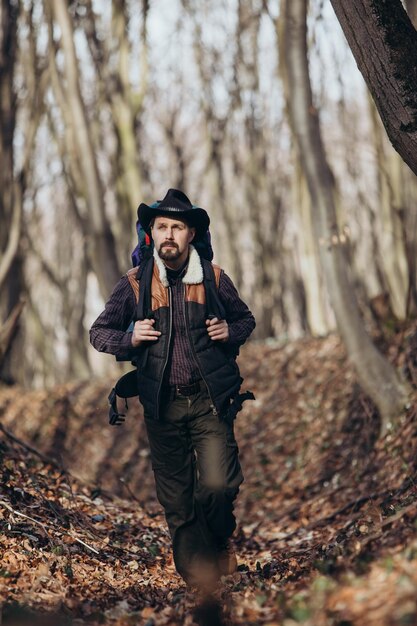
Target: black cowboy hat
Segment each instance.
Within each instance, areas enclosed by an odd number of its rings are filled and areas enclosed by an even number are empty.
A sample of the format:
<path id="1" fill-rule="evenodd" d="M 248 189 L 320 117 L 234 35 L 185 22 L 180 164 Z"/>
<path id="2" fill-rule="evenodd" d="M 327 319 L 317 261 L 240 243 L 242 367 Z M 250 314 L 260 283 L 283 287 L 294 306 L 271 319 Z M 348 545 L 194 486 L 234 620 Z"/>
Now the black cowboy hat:
<path id="1" fill-rule="evenodd" d="M 167 217 L 184 219 L 190 226 L 196 228 L 196 232 L 195 239 L 202 237 L 209 227 L 210 219 L 206 211 L 199 207 L 194 206 L 186 195 L 182 191 L 175 189 L 169 189 L 164 199 L 153 205 L 149 206 L 144 203 L 140 204 L 137 211 L 139 221 L 148 235 L 151 235 L 150 224 L 151 220 L 156 217 L 162 215 Z"/>

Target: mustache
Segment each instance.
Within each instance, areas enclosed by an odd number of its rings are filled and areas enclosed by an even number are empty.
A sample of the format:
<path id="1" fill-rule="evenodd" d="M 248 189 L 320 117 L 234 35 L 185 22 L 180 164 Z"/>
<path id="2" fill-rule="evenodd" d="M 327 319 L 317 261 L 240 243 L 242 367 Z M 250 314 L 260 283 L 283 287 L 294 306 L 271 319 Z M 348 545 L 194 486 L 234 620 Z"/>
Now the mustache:
<path id="1" fill-rule="evenodd" d="M 162 244 L 161 243 L 161 248 L 166 247 L 169 245 L 170 246 L 172 246 L 178 248 L 177 244 L 173 242 L 166 242 Z"/>

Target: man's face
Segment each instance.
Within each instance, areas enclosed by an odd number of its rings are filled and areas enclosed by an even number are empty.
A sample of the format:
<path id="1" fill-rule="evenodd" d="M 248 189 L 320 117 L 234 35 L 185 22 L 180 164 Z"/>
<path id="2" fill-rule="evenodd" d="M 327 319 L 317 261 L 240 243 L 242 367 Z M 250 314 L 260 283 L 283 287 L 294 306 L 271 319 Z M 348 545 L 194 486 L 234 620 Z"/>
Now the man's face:
<path id="1" fill-rule="evenodd" d="M 185 260 L 188 253 L 188 248 L 189 244 L 193 239 L 195 235 L 195 228 L 189 226 L 184 220 L 167 217 L 157 216 L 152 227 L 152 236 L 154 244 L 161 259 L 168 262 L 172 261 L 175 266 Z"/>

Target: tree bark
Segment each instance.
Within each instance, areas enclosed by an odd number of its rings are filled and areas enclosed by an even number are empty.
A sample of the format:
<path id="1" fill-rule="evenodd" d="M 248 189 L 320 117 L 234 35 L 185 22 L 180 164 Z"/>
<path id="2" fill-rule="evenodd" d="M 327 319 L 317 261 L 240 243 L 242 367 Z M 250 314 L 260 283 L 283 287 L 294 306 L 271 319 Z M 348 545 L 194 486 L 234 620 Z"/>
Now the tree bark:
<path id="1" fill-rule="evenodd" d="M 61 39 L 65 62 L 65 73 L 66 85 L 64 91 L 65 99 L 61 104 L 66 110 L 66 117 L 71 120 L 71 125 L 74 135 L 74 142 L 81 168 L 86 198 L 89 210 L 89 255 L 103 295 L 106 298 L 119 278 L 122 271 L 118 264 L 115 241 L 109 222 L 105 214 L 104 189 L 98 169 L 93 142 L 83 100 L 81 95 L 78 63 L 75 52 L 73 27 L 65 0 L 48 0 L 50 8 L 61 30 Z"/>
<path id="2" fill-rule="evenodd" d="M 126 0 L 112 0 L 112 10 L 110 36 L 107 40 L 98 34 L 96 15 L 93 9 L 92 0 L 85 0 L 86 13 L 80 20 L 84 30 L 97 77 L 97 107 L 109 107 L 111 114 L 111 124 L 116 140 L 114 148 L 109 154 L 112 176 L 112 185 L 116 194 L 118 220 L 112 228 L 122 254 L 118 254 L 122 264 L 130 262 L 130 249 L 127 243 L 126 233 L 131 232 L 136 216 L 136 210 L 142 191 L 142 181 L 147 179 L 141 156 L 143 147 L 140 135 L 140 120 L 148 87 L 148 52 L 147 21 L 149 6 L 149 0 L 141 0 L 142 16 L 139 36 L 140 50 L 138 56 L 132 55 L 132 43 L 129 37 L 130 23 L 132 15 Z M 137 75 L 136 86 L 132 85 L 132 68 L 133 64 Z M 96 135 L 103 131 L 101 122 L 96 122 Z M 104 151 L 106 142 L 102 140 Z"/>
<path id="3" fill-rule="evenodd" d="M 114 51 L 117 51 L 118 59 L 117 73 L 114 78 L 114 89 L 112 90 L 110 102 L 112 107 L 113 121 L 118 143 L 117 150 L 117 172 L 118 176 L 116 182 L 117 192 L 121 202 L 121 210 L 124 206 L 124 214 L 123 224 L 124 230 L 131 227 L 141 193 L 141 186 L 140 167 L 135 136 L 135 119 L 142 108 L 146 91 L 147 65 L 146 12 L 143 16 L 144 27 L 142 31 L 143 47 L 140 63 L 142 74 L 140 91 L 133 93 L 131 87 L 129 72 L 129 64 L 131 53 L 128 32 L 128 8 L 125 0 L 112 0 L 112 39 Z"/>
<path id="4" fill-rule="evenodd" d="M 24 307 L 25 302 L 21 299 L 15 306 L 4 324 L 0 328 L 0 368 L 1 370 L 7 354 L 12 344 L 18 325 L 19 319 Z"/>
<path id="5" fill-rule="evenodd" d="M 201 84 L 201 109 L 205 124 L 205 138 L 208 154 L 206 171 L 212 174 L 211 182 L 212 186 L 214 217 L 220 220 L 223 227 L 218 234 L 222 246 L 228 257 L 228 264 L 232 276 L 238 289 L 240 289 L 242 282 L 239 255 L 236 243 L 235 230 L 235 216 L 227 199 L 227 186 L 224 155 L 226 144 L 226 129 L 231 110 L 221 116 L 216 112 L 213 93 L 213 83 L 216 77 L 216 60 L 210 49 L 203 45 L 202 26 L 198 18 L 198 12 L 196 6 L 187 0 L 182 0 L 183 8 L 192 20 L 194 34 L 193 45 L 195 60 Z"/>
<path id="6" fill-rule="evenodd" d="M 380 262 L 389 294 L 392 310 L 397 319 L 404 320 L 407 315 L 408 271 L 404 233 L 401 215 L 405 208 L 401 178 L 401 166 L 405 166 L 400 156 L 391 147 L 388 141 L 373 102 L 370 98 L 370 110 L 377 165 L 378 203 L 377 222 L 376 226 L 378 235 L 377 241 L 380 252 Z"/>
<path id="7" fill-rule="evenodd" d="M 256 337 L 261 338 L 273 337 L 274 333 L 274 316 L 277 306 L 277 290 L 276 285 L 280 271 L 276 266 L 281 263 L 277 252 L 282 241 L 282 200 L 280 196 L 281 191 L 278 186 L 269 184 L 270 180 L 268 169 L 268 143 L 263 124 L 258 123 L 257 114 L 262 108 L 259 74 L 259 45 L 261 14 L 252 0 L 240 0 L 238 4 L 238 17 L 236 29 L 236 51 L 234 57 L 234 84 L 231 90 L 231 113 L 235 106 L 240 112 L 245 130 L 241 143 L 243 149 L 233 150 L 235 159 L 239 159 L 245 203 L 249 209 L 248 218 L 254 243 L 253 250 L 254 269 L 257 278 L 254 288 L 254 301 L 260 303 L 256 315 L 257 322 Z M 241 93 L 245 93 L 245 103 L 241 97 Z"/>
<path id="8" fill-rule="evenodd" d="M 417 33 L 400 0 L 383 1 L 379 0 L 330 0 L 361 72 L 371 93 L 389 138 L 393 146 L 416 175 L 417 173 Z"/>
<path id="9" fill-rule="evenodd" d="M 333 329 L 335 324 L 332 313 L 329 309 L 327 296 L 323 283 L 323 278 L 321 274 L 318 245 L 314 236 L 311 201 L 297 146 L 293 146 L 292 153 L 292 160 L 294 164 L 291 189 L 291 201 L 298 220 L 297 238 L 300 273 L 303 284 L 305 296 L 306 317 L 308 328 L 313 336 L 323 336 Z M 280 16 L 274 23 L 279 48 L 278 53 L 278 68 L 284 95 L 286 117 L 291 125 L 290 106 L 291 95 L 288 82 L 288 74 L 285 61 L 285 16 Z"/>
<path id="10" fill-rule="evenodd" d="M 0 5 L 0 169 L 0 303 L 0 325 L 18 309 L 20 297 L 23 290 L 23 264 L 20 249 L 23 180 L 14 176 L 14 150 L 13 145 L 16 116 L 16 95 L 14 85 L 14 76 L 17 53 L 17 33 L 18 5 L 8 0 L 1 0 Z M 7 343 L 1 361 L 1 379 L 11 383 L 21 380 L 19 364 L 22 347 L 22 334 L 16 337 L 14 324 L 13 327 L 14 344 L 10 350 L 11 334 L 7 335 Z"/>
<path id="11" fill-rule="evenodd" d="M 323 281 L 320 271 L 320 262 L 317 242 L 314 235 L 311 200 L 298 154 L 295 161 L 292 190 L 292 196 L 294 204 L 294 211 L 299 221 L 297 232 L 300 272 L 304 287 L 306 303 L 306 315 L 309 329 L 313 336 L 326 336 L 334 327 L 334 321 L 331 309 L 329 314 L 328 298 L 324 288 Z"/>
<path id="12" fill-rule="evenodd" d="M 327 161 L 322 141 L 318 113 L 313 104 L 312 93 L 308 68 L 306 15 L 307 11 L 307 0 L 285 0 L 285 40 L 286 60 L 291 96 L 289 104 L 292 124 L 312 202 L 314 228 L 320 247 L 320 256 L 329 294 L 334 311 L 338 328 L 343 339 L 349 356 L 356 370 L 360 384 L 376 405 L 381 415 L 382 433 L 385 433 L 391 422 L 395 420 L 407 401 L 409 390 L 407 384 L 401 380 L 394 368 L 378 351 L 365 331 L 354 292 L 349 279 L 346 255 L 338 230 L 336 215 L 336 188 L 334 178 Z"/>

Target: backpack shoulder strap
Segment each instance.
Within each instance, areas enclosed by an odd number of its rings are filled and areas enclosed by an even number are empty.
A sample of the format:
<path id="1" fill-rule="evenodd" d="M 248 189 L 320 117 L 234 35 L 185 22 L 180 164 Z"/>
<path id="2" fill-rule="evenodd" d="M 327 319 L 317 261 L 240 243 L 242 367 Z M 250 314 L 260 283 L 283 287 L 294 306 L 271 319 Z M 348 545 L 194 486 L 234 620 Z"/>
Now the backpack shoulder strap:
<path id="1" fill-rule="evenodd" d="M 145 260 L 138 266 L 131 268 L 126 274 L 133 291 L 136 303 L 136 320 L 144 319 L 152 315 L 151 310 L 151 286 L 153 270 L 153 257 Z"/>
<path id="2" fill-rule="evenodd" d="M 153 256 L 141 263 L 136 275 L 136 280 L 140 286 L 136 310 L 136 320 L 141 320 L 153 317 L 151 303 L 151 290 L 154 262 Z"/>
<path id="3" fill-rule="evenodd" d="M 221 320 L 226 319 L 226 311 L 218 293 L 222 268 L 202 258 L 203 271 L 204 273 L 204 284 L 206 293 L 207 315 L 209 319 L 216 317 Z M 224 344 L 223 349 L 234 358 L 239 355 L 239 347 L 233 344 Z"/>
<path id="4" fill-rule="evenodd" d="M 209 319 L 215 317 L 219 319 L 224 319 L 226 314 L 225 309 L 219 297 L 218 292 L 221 271 L 220 267 L 203 258 L 201 258 L 204 276 L 204 284 L 206 295 L 207 314 Z"/>
<path id="5" fill-rule="evenodd" d="M 152 316 L 151 303 L 151 286 L 154 262 L 153 264 L 153 257 L 144 260 L 141 264 L 130 269 L 126 274 L 135 296 L 136 304 L 136 308 L 134 321 L 142 319 Z M 119 425 L 124 422 L 125 414 L 119 413 L 117 407 L 117 396 L 125 398 L 126 409 L 128 408 L 126 398 L 130 397 L 137 396 L 138 392 L 137 387 L 137 373 L 136 369 L 121 377 L 111 391 L 108 397 L 109 405 L 109 423 L 112 425 Z M 136 366 L 136 360 L 132 357 L 132 364 Z"/>

